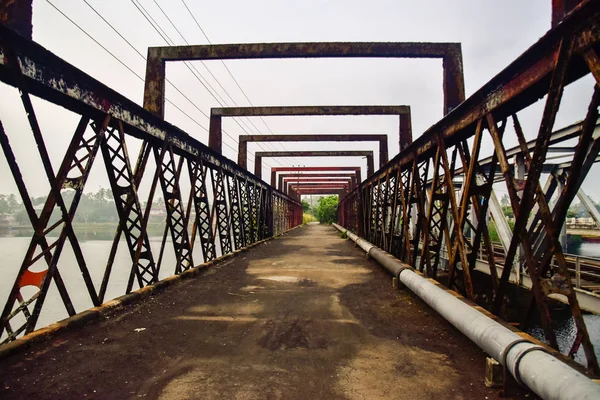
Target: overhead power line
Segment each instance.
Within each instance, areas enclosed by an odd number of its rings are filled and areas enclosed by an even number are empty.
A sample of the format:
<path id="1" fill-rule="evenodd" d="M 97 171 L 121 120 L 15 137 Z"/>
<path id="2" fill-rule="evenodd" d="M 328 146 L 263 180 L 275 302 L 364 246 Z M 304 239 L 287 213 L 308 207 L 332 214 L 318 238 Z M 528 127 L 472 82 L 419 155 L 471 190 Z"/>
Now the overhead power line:
<path id="1" fill-rule="evenodd" d="M 228 106 L 227 102 L 210 83 L 197 69 L 193 63 L 188 63 L 196 72 L 200 77 L 204 79 L 210 90 L 205 86 L 205 87 L 221 107 Z M 153 0 L 155 4 L 166 19 L 179 35 L 186 45 L 190 44 L 176 25 L 156 0 Z M 237 104 L 233 98 L 206 64 L 204 61 L 200 61 L 202 65 L 232 102 L 237 106 Z M 242 118 L 234 118 L 235 121 L 245 133 L 249 133 L 247 129 L 251 130 L 244 121 Z M 171 45 L 175 45 L 175 43 L 165 32 L 165 35 Z M 255 129 L 259 132 L 257 127 L 248 119 Z M 240 122 L 240 121 L 245 123 L 243 127 Z"/>
<path id="2" fill-rule="evenodd" d="M 167 45 L 175 45 L 175 43 L 161 27 L 159 23 L 155 20 L 142 4 L 137 0 L 131 0 L 131 1 L 139 12 L 143 15 L 146 20 L 161 37 Z M 218 103 L 222 106 L 222 104 L 212 92 L 206 84 L 202 81 L 201 77 L 206 80 L 196 68 L 188 62 L 183 62 L 192 74 Z M 223 133 L 237 143 L 237 140 L 224 130 Z M 248 133 L 240 123 L 237 120 L 236 122 L 244 132 Z M 165 17 L 172 23 L 165 13 Z M 271 164 L 265 163 L 267 166 L 271 167 Z M 164 13 L 160 7 L 158 8 Z"/>
<path id="3" fill-rule="evenodd" d="M 243 89 L 240 84 L 224 61 L 220 60 L 221 63 L 240 91 L 250 106 L 254 107 L 253 103 L 249 97 Z M 181 0 L 184 6 L 191 17 L 208 43 L 212 44 L 210 39 L 191 10 L 187 4 L 185 0 Z M 263 124 L 272 135 L 273 132 L 266 122 L 262 116 L 259 118 Z M 249 119 L 250 123 L 254 126 L 258 133 L 260 131 Z M 284 146 L 280 144 L 280 148 L 284 149 Z M 291 159 L 297 162 L 300 162 L 296 159 Z"/>
<path id="4" fill-rule="evenodd" d="M 52 7 L 75 26 L 83 33 L 126 68 L 140 80 L 145 83 L 145 79 L 136 72 L 90 34 L 54 4 L 50 1 L 46 0 Z M 139 56 L 146 62 L 146 57 L 123 35 L 98 11 L 86 0 L 83 0 L 86 5 L 106 24 Z M 209 118 L 209 116 L 201 109 L 184 93 L 173 83 L 169 79 L 165 79 L 169 84 L 205 117 Z M 166 97 L 166 101 L 173 106 L 197 125 L 205 131 L 208 132 L 207 128 L 192 117 L 171 100 Z M 237 151 L 237 149 L 225 142 L 224 143 L 226 146 L 235 151 Z"/>
<path id="5" fill-rule="evenodd" d="M 49 0 L 45 1 L 83 33 L 100 47 L 107 53 L 128 70 L 140 80 L 144 83 L 144 78 L 142 77 L 129 66 L 103 45 L 83 28 L 79 25 L 72 19 L 68 16 L 54 4 Z M 167 101 L 183 114 L 193 122 L 206 131 L 208 131 L 206 128 L 177 105 L 169 99 L 165 99 Z"/>

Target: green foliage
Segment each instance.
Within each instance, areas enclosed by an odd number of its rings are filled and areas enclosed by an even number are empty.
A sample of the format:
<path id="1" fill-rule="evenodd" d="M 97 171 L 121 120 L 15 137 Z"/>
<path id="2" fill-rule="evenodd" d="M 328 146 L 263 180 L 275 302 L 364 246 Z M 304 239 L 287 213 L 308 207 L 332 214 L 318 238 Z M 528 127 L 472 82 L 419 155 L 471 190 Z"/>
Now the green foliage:
<path id="1" fill-rule="evenodd" d="M 492 242 L 500 242 L 500 238 L 498 233 L 497 230 L 495 222 L 491 219 L 490 219 L 488 223 L 488 231 Z M 508 220 L 510 221 L 507 221 L 510 228 L 512 231 L 514 228 L 514 221 Z"/>
<path id="2" fill-rule="evenodd" d="M 317 207 L 317 218 L 321 224 L 330 224 L 336 221 L 337 217 L 337 210 L 339 199 L 337 195 L 332 195 L 320 199 Z"/>
<path id="3" fill-rule="evenodd" d="M 343 239 L 348 239 L 348 237 L 347 232 L 343 231 L 345 232 L 341 232 L 340 237 Z"/>
<path id="4" fill-rule="evenodd" d="M 302 201 L 302 205 L 303 213 L 305 213 L 309 212 L 310 208 L 311 208 L 309 203 L 307 201 L 303 200 Z"/>
<path id="5" fill-rule="evenodd" d="M 502 206 L 502 209 L 505 216 L 510 218 L 514 218 L 514 214 L 513 210 L 511 206 Z"/>
<path id="6" fill-rule="evenodd" d="M 488 230 L 491 242 L 499 242 L 500 240 L 496 227 L 495 223 L 494 222 L 490 220 L 489 224 L 488 225 Z"/>
<path id="7" fill-rule="evenodd" d="M 583 241 L 581 235 L 568 235 L 567 238 L 567 245 L 568 251 L 576 251 L 581 245 Z"/>
<path id="8" fill-rule="evenodd" d="M 303 216 L 303 224 L 306 224 L 312 222 L 316 222 L 317 220 L 312 214 L 304 213 Z"/>
<path id="9" fill-rule="evenodd" d="M 18 211 L 20 207 L 20 203 L 18 202 L 15 194 L 11 194 L 9 195 L 0 195 L 0 214 L 12 214 Z"/>
<path id="10" fill-rule="evenodd" d="M 114 226 L 118 221 L 118 216 L 112 192 L 110 189 L 100 188 L 97 192 L 89 193 L 83 193 L 78 205 L 74 220 L 74 224 L 103 224 L 108 223 Z M 24 206 L 14 193 L 9 195 L 0 195 L 0 214 L 13 215 L 18 225 L 30 226 L 29 218 Z M 60 192 L 68 209 L 73 201 L 75 194 L 75 190 L 64 190 Z M 39 216 L 42 206 L 46 201 L 46 197 L 31 197 L 31 203 Z M 152 206 L 152 210 L 164 210 L 165 207 L 163 198 L 157 198 Z M 150 215 L 150 222 L 156 222 L 165 220 L 165 215 L 159 212 L 157 215 Z M 50 225 L 59 220 L 60 213 L 57 207 L 49 221 Z"/>

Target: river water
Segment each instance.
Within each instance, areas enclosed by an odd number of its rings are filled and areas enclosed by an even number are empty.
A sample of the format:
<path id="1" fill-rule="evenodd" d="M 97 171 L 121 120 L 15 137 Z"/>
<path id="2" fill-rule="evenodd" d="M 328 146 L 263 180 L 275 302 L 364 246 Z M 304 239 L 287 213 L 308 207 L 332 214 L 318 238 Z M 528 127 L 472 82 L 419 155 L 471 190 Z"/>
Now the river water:
<path id="1" fill-rule="evenodd" d="M 573 320 L 568 309 L 563 312 L 555 312 L 553 319 L 554 326 L 557 333 L 557 339 L 561 352 L 566 353 L 570 350 L 567 347 L 574 341 L 576 332 Z M 600 361 L 600 315 L 586 314 L 584 319 L 590 338 L 595 347 L 596 356 Z M 600 243 L 583 242 L 576 248 L 568 248 L 568 253 L 585 257 L 600 258 Z M 541 340 L 544 338 L 543 330 L 538 324 L 526 330 L 533 336 Z M 582 347 L 575 356 L 575 360 L 585 365 L 585 358 Z"/>
<path id="2" fill-rule="evenodd" d="M 0 306 L 4 306 L 20 265 L 30 243 L 30 232 L 13 232 L 0 236 Z M 115 231 L 104 228 L 98 231 L 88 230 L 77 235 L 95 286 L 99 290 Z M 67 240 L 59 265 L 61 274 L 77 312 L 81 312 L 93 306 L 71 248 Z M 131 263 L 126 244 L 122 238 L 117 252 L 105 299 L 108 300 L 125 294 Z M 44 326 L 68 316 L 55 285 L 52 284 L 38 322 L 37 327 Z M 573 322 L 568 311 L 559 312 L 555 318 L 558 339 L 562 352 L 566 352 L 568 343 L 572 343 L 575 333 Z M 584 317 L 592 341 L 595 345 L 597 355 L 600 359 L 600 315 L 585 315 Z M 174 273 L 175 257 L 169 237 L 165 248 L 160 275 L 161 280 Z M 570 253 L 588 257 L 600 258 L 600 243 L 582 243 L 578 250 L 570 249 Z M 157 234 L 149 238 L 153 253 L 158 255 L 163 235 Z M 527 332 L 540 339 L 543 339 L 543 330 L 537 325 L 530 328 Z M 200 246 L 195 246 L 193 255 L 196 265 L 203 261 Z M 581 348 L 576 358 L 581 363 L 586 362 Z M 34 288 L 24 288 L 24 296 L 32 295 Z"/>
<path id="3" fill-rule="evenodd" d="M 4 307 L 20 266 L 27 251 L 31 238 L 31 232 L 12 231 L 0 237 L 0 307 Z M 100 288 L 114 236 L 114 231 L 104 228 L 97 231 L 89 230 L 77 234 L 82 252 L 97 292 Z M 76 261 L 72 248 L 67 240 L 61 255 L 59 263 L 59 270 L 76 311 L 80 312 L 93 307 L 91 299 Z M 105 298 L 106 301 L 125 294 L 131 267 L 131 259 L 124 239 L 122 237 L 113 265 Z M 54 284 L 52 282 L 36 327 L 42 327 L 69 316 Z M 162 279 L 174 274 L 175 256 L 170 237 L 167 238 L 159 276 Z M 150 245 L 155 258 L 159 253 L 163 235 L 159 233 L 149 237 Z M 203 260 L 200 245 L 194 247 L 193 255 L 195 265 L 201 264 Z M 25 297 L 31 296 L 38 289 L 33 287 L 25 287 L 22 291 Z M 44 261 L 38 261 L 32 270 L 37 271 L 45 269 Z M 48 238 L 50 242 L 55 238 Z"/>

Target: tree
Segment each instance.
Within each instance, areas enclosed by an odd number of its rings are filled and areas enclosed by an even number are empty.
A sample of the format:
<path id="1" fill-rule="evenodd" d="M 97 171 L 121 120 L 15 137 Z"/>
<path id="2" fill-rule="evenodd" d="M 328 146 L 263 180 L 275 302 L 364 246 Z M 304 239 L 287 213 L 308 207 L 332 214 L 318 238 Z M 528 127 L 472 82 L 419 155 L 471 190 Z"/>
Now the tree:
<path id="1" fill-rule="evenodd" d="M 508 195 L 509 194 L 504 194 L 500 200 L 501 208 L 505 217 L 510 218 L 514 218 L 514 212 L 510 203 L 510 199 Z"/>
<path id="2" fill-rule="evenodd" d="M 303 200 L 302 201 L 302 205 L 303 213 L 305 213 L 309 212 L 310 208 L 310 204 L 307 201 Z"/>
<path id="3" fill-rule="evenodd" d="M 7 196 L 3 195 L 0 195 L 0 214 L 9 214 L 11 211 L 9 204 L 7 200 Z"/>
<path id="4" fill-rule="evenodd" d="M 320 198 L 317 208 L 317 217 L 320 223 L 325 224 L 330 224 L 336 221 L 337 217 L 337 211 L 339 199 L 336 195 Z"/>

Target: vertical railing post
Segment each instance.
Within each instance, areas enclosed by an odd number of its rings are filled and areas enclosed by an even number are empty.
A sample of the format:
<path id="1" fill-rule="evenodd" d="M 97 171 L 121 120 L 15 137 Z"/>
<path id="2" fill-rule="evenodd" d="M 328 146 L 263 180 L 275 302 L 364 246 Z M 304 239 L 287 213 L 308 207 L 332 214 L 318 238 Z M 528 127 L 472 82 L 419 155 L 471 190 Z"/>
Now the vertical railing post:
<path id="1" fill-rule="evenodd" d="M 575 260 L 576 284 L 576 288 L 579 289 L 581 288 L 581 276 L 580 261 L 580 257 L 576 255 Z"/>

